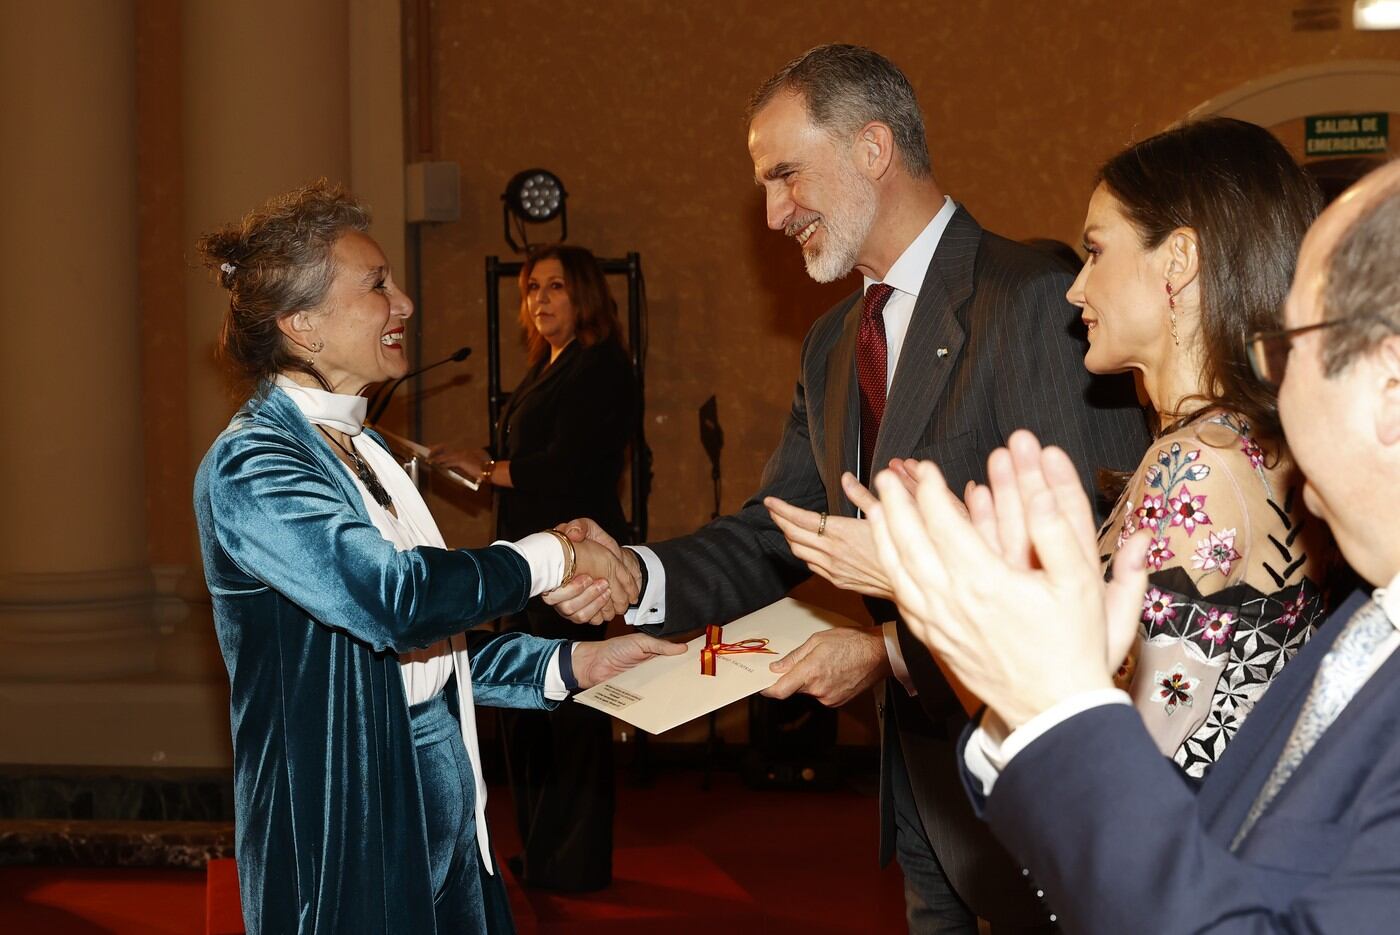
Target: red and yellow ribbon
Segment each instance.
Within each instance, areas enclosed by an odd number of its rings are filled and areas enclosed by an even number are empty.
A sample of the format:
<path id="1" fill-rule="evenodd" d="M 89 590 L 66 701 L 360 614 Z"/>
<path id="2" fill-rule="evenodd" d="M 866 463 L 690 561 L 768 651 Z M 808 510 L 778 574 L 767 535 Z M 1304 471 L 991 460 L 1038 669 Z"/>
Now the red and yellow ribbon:
<path id="1" fill-rule="evenodd" d="M 768 648 L 769 638 L 748 638 L 735 643 L 726 643 L 722 641 L 723 627 L 718 625 L 706 626 L 706 641 L 700 652 L 701 675 L 716 676 L 716 660 L 719 655 L 754 653 L 778 654 Z"/>

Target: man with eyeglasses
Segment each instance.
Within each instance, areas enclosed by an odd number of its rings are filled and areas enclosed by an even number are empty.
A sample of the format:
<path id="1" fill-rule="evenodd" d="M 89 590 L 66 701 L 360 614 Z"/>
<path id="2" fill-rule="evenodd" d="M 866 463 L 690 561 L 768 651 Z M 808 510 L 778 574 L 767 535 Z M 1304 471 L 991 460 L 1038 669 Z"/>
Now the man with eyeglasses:
<path id="1" fill-rule="evenodd" d="M 1400 188 L 1400 163 L 1392 163 L 1358 183 L 1319 218 L 1305 240 L 1284 314 L 1286 328 L 1250 337 L 1251 358 L 1259 376 L 1279 384 L 1279 407 L 1290 448 L 1305 477 L 1307 507 L 1327 523 L 1346 558 L 1375 591 L 1351 594 L 1272 686 L 1199 789 L 1190 787 L 1158 752 L 1133 708 L 1111 678 L 1141 614 L 1147 541 L 1134 539 L 1120 550 L 1111 582 L 1101 579 L 1087 499 L 1064 454 L 1021 432 L 1009 444 L 1017 475 L 1011 487 L 969 499 L 970 518 L 959 514 L 936 467 L 920 466 L 917 502 L 888 474 L 878 480 L 882 503 L 872 514 L 881 555 L 910 628 L 989 709 L 963 738 L 964 777 L 979 812 L 1042 888 L 1066 932 L 1078 933 L 1372 933 L 1400 931 L 1400 652 L 1400 512 L 1393 493 L 1400 485 Z"/>

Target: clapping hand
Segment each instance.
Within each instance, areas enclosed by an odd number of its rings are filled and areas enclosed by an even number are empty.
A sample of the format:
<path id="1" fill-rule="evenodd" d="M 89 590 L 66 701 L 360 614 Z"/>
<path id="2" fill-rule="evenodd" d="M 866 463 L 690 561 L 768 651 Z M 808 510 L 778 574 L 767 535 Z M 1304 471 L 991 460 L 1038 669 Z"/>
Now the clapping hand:
<path id="1" fill-rule="evenodd" d="M 1022 430 L 988 460 L 989 486 L 969 488 L 965 513 L 936 465 L 924 462 L 916 468 L 917 492 L 913 496 L 898 476 L 884 471 L 875 481 L 881 500 L 869 510 L 877 553 L 908 626 L 972 693 L 982 698 L 1011 730 L 1068 697 L 1087 690 L 1113 687 L 1112 675 L 1134 638 L 1145 588 L 1147 535 L 1136 536 L 1117 551 L 1111 584 L 1103 581 L 1091 508 L 1069 456 L 1057 448 L 1042 449 L 1033 435 Z"/>
<path id="2" fill-rule="evenodd" d="M 572 579 L 543 596 L 544 601 L 561 615 L 576 623 L 601 624 L 615 616 L 621 616 L 639 596 L 641 572 L 639 563 L 634 553 L 620 548 L 616 541 L 591 519 L 579 519 L 558 526 L 555 530 L 568 536 L 575 544 L 578 562 Z"/>
<path id="3" fill-rule="evenodd" d="M 786 539 L 793 554 L 813 571 L 839 588 L 878 598 L 891 599 L 893 595 L 889 580 L 878 560 L 868 520 L 820 513 L 802 509 L 775 497 L 767 497 L 763 503 Z M 850 502 L 866 515 L 877 502 L 873 494 L 847 471 L 841 478 L 842 488 Z M 900 478 L 911 494 L 918 486 L 913 472 L 918 462 L 909 459 L 898 459 L 890 461 L 890 471 Z"/>

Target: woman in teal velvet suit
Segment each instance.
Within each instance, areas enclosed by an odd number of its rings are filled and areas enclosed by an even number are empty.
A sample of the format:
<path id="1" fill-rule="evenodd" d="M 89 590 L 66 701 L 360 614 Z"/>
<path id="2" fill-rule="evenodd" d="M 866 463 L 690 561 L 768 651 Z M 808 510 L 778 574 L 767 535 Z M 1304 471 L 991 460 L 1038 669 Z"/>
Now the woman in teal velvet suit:
<path id="1" fill-rule="evenodd" d="M 505 932 L 513 929 L 487 838 L 473 705 L 545 708 L 652 655 L 683 650 L 639 634 L 602 642 L 579 643 L 467 630 L 478 622 L 518 611 L 528 599 L 579 573 L 611 580 L 594 594 L 600 614 L 624 607 L 636 589 L 612 552 L 544 532 L 477 550 L 447 550 L 420 496 L 377 438 L 363 429 L 364 387 L 406 372 L 402 327 L 413 305 L 394 285 L 381 251 L 366 234 L 368 214 L 345 193 L 321 183 L 274 200 L 239 223 L 202 239 L 199 249 L 232 296 L 223 341 L 225 356 L 256 389 L 206 455 L 196 478 L 195 505 L 216 628 L 231 682 L 238 858 L 243 909 L 248 932 Z"/>

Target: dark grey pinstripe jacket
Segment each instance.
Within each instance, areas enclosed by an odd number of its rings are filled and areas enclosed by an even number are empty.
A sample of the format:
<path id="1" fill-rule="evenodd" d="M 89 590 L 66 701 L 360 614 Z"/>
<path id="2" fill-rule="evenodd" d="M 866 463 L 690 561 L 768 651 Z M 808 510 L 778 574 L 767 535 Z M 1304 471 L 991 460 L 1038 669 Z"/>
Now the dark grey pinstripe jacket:
<path id="1" fill-rule="evenodd" d="M 1137 465 L 1150 439 L 1129 380 L 1093 378 L 1083 367 L 1084 339 L 1078 311 L 1064 299 L 1071 277 L 1041 253 L 983 230 L 966 210 L 959 206 L 939 242 L 919 293 L 889 395 L 872 463 L 879 466 L 898 456 L 937 461 L 956 492 L 970 479 L 985 480 L 985 457 L 1017 428 L 1031 428 L 1043 442 L 1064 447 L 1089 485 L 1096 467 L 1130 470 Z M 860 308 L 858 291 L 822 316 L 807 334 L 802 353 L 802 370 L 780 444 L 765 468 L 760 489 L 737 513 L 717 519 L 691 535 L 651 545 L 666 570 L 666 621 L 660 631 L 674 633 L 738 617 L 778 599 L 810 573 L 793 555 L 761 502 L 770 494 L 810 510 L 855 515 L 838 482 L 844 470 L 856 471 L 859 407 L 853 359 Z M 958 779 L 954 748 L 965 714 L 928 653 L 900 624 L 900 645 L 918 691 L 917 705 L 899 687 L 887 692 L 895 717 L 886 717 L 885 758 L 902 753 L 925 827 L 938 858 L 964 900 L 986 918 L 1005 923 L 1031 920 L 1035 905 L 1025 900 L 1019 875 L 970 809 Z M 882 796 L 882 861 L 893 851 L 892 815 L 887 793 Z M 872 601 L 875 620 L 894 619 L 893 608 Z"/>

